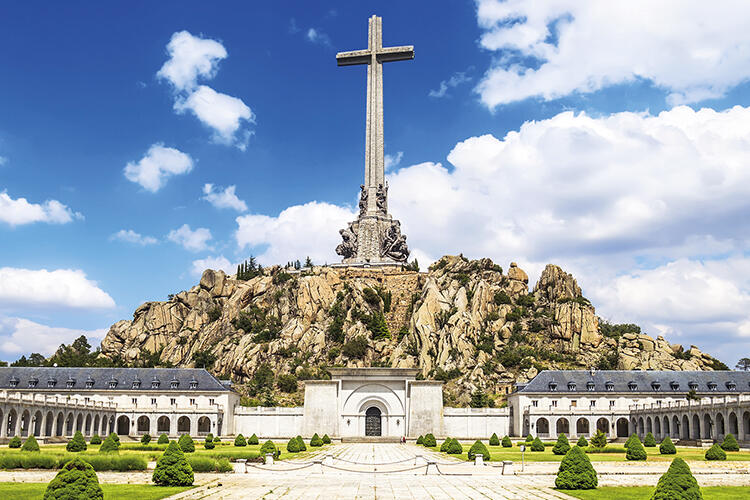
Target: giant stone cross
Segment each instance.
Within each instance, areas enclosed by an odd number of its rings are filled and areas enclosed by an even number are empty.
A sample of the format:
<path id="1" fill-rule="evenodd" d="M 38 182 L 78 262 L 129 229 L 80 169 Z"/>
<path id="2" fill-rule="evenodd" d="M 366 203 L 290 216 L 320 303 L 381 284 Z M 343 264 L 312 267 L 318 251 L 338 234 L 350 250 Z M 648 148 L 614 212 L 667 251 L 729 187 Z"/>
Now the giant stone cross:
<path id="1" fill-rule="evenodd" d="M 373 15 L 369 20 L 368 41 L 368 49 L 338 53 L 336 57 L 339 66 L 367 64 L 366 144 L 365 149 L 365 178 L 361 188 L 359 206 L 360 210 L 357 220 L 349 224 L 347 228 L 340 231 L 343 241 L 335 250 L 342 257 L 345 264 L 384 264 L 405 262 L 409 254 L 405 236 L 401 234 L 399 221 L 393 219 L 388 212 L 387 201 L 388 186 L 384 174 L 383 97 L 383 72 L 382 63 L 394 61 L 414 59 L 413 46 L 382 47 L 382 18 Z"/>

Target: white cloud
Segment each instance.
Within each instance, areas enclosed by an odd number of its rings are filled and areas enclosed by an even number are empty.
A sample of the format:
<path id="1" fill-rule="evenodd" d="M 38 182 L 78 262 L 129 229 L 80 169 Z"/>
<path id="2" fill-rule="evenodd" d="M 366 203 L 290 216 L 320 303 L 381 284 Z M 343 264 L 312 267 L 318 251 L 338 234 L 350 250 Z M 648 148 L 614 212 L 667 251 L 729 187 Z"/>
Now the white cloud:
<path id="1" fill-rule="evenodd" d="M 139 245 L 143 246 L 152 245 L 159 242 L 156 238 L 149 236 L 145 236 L 130 229 L 126 230 L 123 229 L 109 237 L 110 241 L 116 240 Z"/>
<path id="2" fill-rule="evenodd" d="M 247 211 L 247 206 L 245 202 L 237 197 L 235 193 L 236 187 L 235 185 L 228 186 L 222 191 L 220 187 L 215 191 L 213 184 L 208 183 L 203 186 L 203 199 L 207 201 L 217 208 L 230 208 L 239 212 L 243 212 Z"/>
<path id="3" fill-rule="evenodd" d="M 355 218 L 356 214 L 350 209 L 320 202 L 310 202 L 303 205 L 298 205 L 287 208 L 276 217 L 252 214 L 237 217 L 238 228 L 235 235 L 239 248 L 244 249 L 248 247 L 264 247 L 257 259 L 264 265 L 277 264 L 310 256 L 315 263 L 330 263 L 340 261 L 334 250 L 339 243 L 340 237 L 337 231 Z"/>
<path id="4" fill-rule="evenodd" d="M 467 76 L 465 72 L 456 72 L 447 80 L 442 80 L 437 90 L 430 90 L 428 96 L 436 98 L 441 98 L 446 96 L 449 88 L 454 88 L 463 83 L 471 81 L 472 79 L 471 77 Z"/>
<path id="5" fill-rule="evenodd" d="M 403 157 L 404 152 L 400 151 L 393 155 L 386 154 L 384 158 L 384 165 L 386 172 L 398 166 Z"/>
<path id="6" fill-rule="evenodd" d="M 185 30 L 173 34 L 167 46 L 167 51 L 170 57 L 158 72 L 157 76 L 170 82 L 177 91 L 187 91 L 192 90 L 196 87 L 198 77 L 209 79 L 214 77 L 218 69 L 218 63 L 227 56 L 227 52 L 223 45 L 217 41 L 194 36 Z"/>
<path id="7" fill-rule="evenodd" d="M 124 170 L 124 174 L 127 179 L 140 185 L 145 189 L 151 192 L 156 192 L 165 185 L 169 177 L 190 172 L 193 167 L 193 160 L 189 155 L 174 148 L 165 147 L 161 142 L 151 146 L 144 157 L 136 163 L 131 162 L 127 164 Z"/>
<path id="8" fill-rule="evenodd" d="M 83 219 L 83 215 L 77 212 L 73 212 L 70 208 L 56 200 L 47 200 L 41 204 L 33 203 L 28 202 L 26 198 L 22 198 L 12 199 L 4 189 L 0 194 L 0 221 L 8 224 L 11 226 L 15 226 L 39 222 L 43 222 L 53 224 L 63 224 L 68 223 L 76 219 Z"/>
<path id="9" fill-rule="evenodd" d="M 189 110 L 203 123 L 214 130 L 213 140 L 219 143 L 236 145 L 239 149 L 244 150 L 250 135 L 248 131 L 239 138 L 234 137 L 245 122 L 250 123 L 255 123 L 255 118 L 250 108 L 240 99 L 218 92 L 207 86 L 201 85 L 185 99 L 177 99 L 173 107 L 179 114 Z"/>
<path id="10" fill-rule="evenodd" d="M 306 37 L 310 42 L 330 47 L 332 44 L 329 36 L 325 33 L 318 29 L 313 28 L 309 28 L 306 33 Z"/>
<path id="11" fill-rule="evenodd" d="M 40 353 L 47 357 L 53 354 L 61 343 L 69 344 L 81 335 L 85 335 L 92 346 L 98 344 L 107 333 L 107 329 L 85 330 L 57 327 L 53 327 L 41 324 L 22 318 L 0 316 L 0 351 L 6 355 L 20 355 L 35 352 Z"/>
<path id="12" fill-rule="evenodd" d="M 0 166 L 5 165 L 8 161 L 8 159 L 6 157 L 0 156 Z"/>
<path id="13" fill-rule="evenodd" d="M 229 260 L 222 255 L 217 257 L 208 257 L 201 259 L 193 260 L 191 268 L 191 274 L 194 276 L 201 276 L 206 269 L 218 270 L 222 270 L 229 274 L 233 274 L 236 270 L 236 266 L 233 266 Z"/>
<path id="14" fill-rule="evenodd" d="M 483 102 L 490 108 L 531 97 L 553 99 L 577 92 L 588 93 L 616 84 L 647 80 L 669 92 L 669 101 L 675 104 L 722 96 L 730 88 L 750 78 L 750 40 L 747 36 L 745 20 L 750 16 L 750 3 L 740 0 L 717 2 L 666 0 L 655 2 L 648 0 L 633 0 L 626 2 L 583 2 L 576 0 L 560 0 L 553 2 L 529 2 L 521 0 L 478 0 L 477 22 L 484 31 L 480 43 L 483 48 L 497 52 L 497 57 L 477 88 Z"/>
<path id="15" fill-rule="evenodd" d="M 35 270 L 6 267 L 1 267 L 0 272 L 0 305 L 55 306 L 78 308 L 110 308 L 115 306 L 114 300 L 105 292 L 98 287 L 96 282 L 88 279 L 82 270 L 60 269 L 49 271 L 45 269 Z"/>
<path id="16" fill-rule="evenodd" d="M 208 249 L 208 241 L 212 239 L 212 236 L 210 230 L 206 228 L 199 228 L 192 230 L 188 224 L 184 224 L 180 228 L 170 231 L 167 236 L 169 240 L 182 246 L 187 250 L 194 252 L 202 251 Z"/>

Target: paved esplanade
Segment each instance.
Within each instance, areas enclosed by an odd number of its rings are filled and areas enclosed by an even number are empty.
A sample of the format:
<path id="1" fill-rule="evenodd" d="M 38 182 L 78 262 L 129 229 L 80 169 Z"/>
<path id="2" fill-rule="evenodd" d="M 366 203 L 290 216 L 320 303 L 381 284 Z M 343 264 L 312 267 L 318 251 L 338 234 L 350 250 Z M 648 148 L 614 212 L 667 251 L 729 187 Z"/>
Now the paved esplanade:
<path id="1" fill-rule="evenodd" d="M 405 236 L 401 235 L 399 222 L 388 215 L 387 202 L 387 185 L 384 172 L 383 97 L 383 63 L 388 62 L 414 59 L 414 46 L 382 47 L 382 18 L 373 15 L 369 20 L 368 41 L 368 49 L 337 53 L 338 66 L 367 65 L 366 143 L 365 148 L 365 178 L 361 188 L 359 206 L 360 212 L 357 220 L 349 224 L 347 228 L 340 231 L 344 242 L 336 248 L 337 254 L 344 256 L 344 263 L 384 263 L 405 262 L 409 254 Z"/>

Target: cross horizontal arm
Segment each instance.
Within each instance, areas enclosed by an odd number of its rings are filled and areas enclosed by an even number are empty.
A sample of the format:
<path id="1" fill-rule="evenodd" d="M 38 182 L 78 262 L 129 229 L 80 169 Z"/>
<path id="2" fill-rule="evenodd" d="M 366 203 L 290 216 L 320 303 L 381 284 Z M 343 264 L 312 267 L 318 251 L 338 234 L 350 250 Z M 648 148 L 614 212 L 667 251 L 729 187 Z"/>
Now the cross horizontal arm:
<path id="1" fill-rule="evenodd" d="M 398 47 L 391 47 L 378 50 L 377 55 L 378 60 L 382 62 L 387 62 L 414 59 L 414 50 L 413 46 L 402 46 Z"/>
<path id="2" fill-rule="evenodd" d="M 354 51 L 342 52 L 337 53 L 336 57 L 338 66 L 366 64 L 370 63 L 371 54 L 370 50 L 358 50 Z"/>

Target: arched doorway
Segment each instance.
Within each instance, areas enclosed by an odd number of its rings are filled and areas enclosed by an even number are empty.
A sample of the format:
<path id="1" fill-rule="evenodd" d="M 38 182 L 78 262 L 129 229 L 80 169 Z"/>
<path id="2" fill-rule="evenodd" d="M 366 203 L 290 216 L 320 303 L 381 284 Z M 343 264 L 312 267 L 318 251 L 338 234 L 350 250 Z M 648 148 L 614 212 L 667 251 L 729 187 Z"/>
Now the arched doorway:
<path id="1" fill-rule="evenodd" d="M 84 435 L 89 436 L 91 435 L 91 431 L 92 419 L 91 414 L 87 414 L 86 417 L 84 427 L 84 431 L 85 429 Z"/>
<path id="2" fill-rule="evenodd" d="M 663 429 L 662 429 L 664 437 L 672 435 L 670 433 L 670 431 L 669 418 L 665 415 L 663 418 Z"/>
<path id="3" fill-rule="evenodd" d="M 545 418 L 541 418 L 537 420 L 536 425 L 537 429 L 536 430 L 537 435 L 543 435 L 547 436 L 549 433 L 549 423 L 547 419 Z"/>
<path id="4" fill-rule="evenodd" d="M 579 418 L 576 424 L 576 431 L 577 435 L 581 436 L 590 434 L 589 433 L 589 423 L 588 419 L 582 417 L 580 418 Z"/>
<path id="5" fill-rule="evenodd" d="M 198 419 L 198 435 L 205 435 L 211 432 L 211 423 L 209 417 L 203 416 Z"/>
<path id="6" fill-rule="evenodd" d="M 382 434 L 381 411 L 378 407 L 369 407 L 365 413 L 365 436 L 381 436 Z"/>
<path id="7" fill-rule="evenodd" d="M 597 420 L 597 422 L 596 426 L 598 431 L 602 431 L 603 433 L 608 435 L 609 433 L 609 422 L 606 418 L 602 417 Z"/>
<path id="8" fill-rule="evenodd" d="M 177 422 L 177 431 L 180 433 L 184 433 L 191 434 L 191 423 L 189 417 L 185 416 L 180 416 Z"/>
<path id="9" fill-rule="evenodd" d="M 127 416 L 121 415 L 123 416 L 118 417 L 117 422 L 117 431 L 116 431 L 118 435 L 125 436 L 129 435 L 130 431 L 130 421 Z"/>
<path id="10" fill-rule="evenodd" d="M 43 416 L 42 412 L 38 410 L 34 415 L 32 419 L 32 431 L 31 433 L 35 436 L 40 436 L 43 429 L 42 424 L 43 426 Z"/>
<path id="11" fill-rule="evenodd" d="M 567 419 L 565 418 L 561 418 L 557 420 L 556 427 L 556 431 L 558 435 L 561 434 L 569 434 L 569 423 Z"/>
<path id="12" fill-rule="evenodd" d="M 622 417 L 617 420 L 616 425 L 616 429 L 617 437 L 629 437 L 628 419 Z"/>
<path id="13" fill-rule="evenodd" d="M 24 410 L 21 416 L 20 434 L 24 437 L 28 435 L 30 427 L 30 414 L 28 410 Z"/>
<path id="14" fill-rule="evenodd" d="M 53 435 L 54 429 L 54 416 L 52 412 L 53 411 L 48 411 L 48 412 L 45 419 L 45 426 L 44 435 L 49 437 Z"/>
<path id="15" fill-rule="evenodd" d="M 157 432 L 162 433 L 169 433 L 170 431 L 170 422 L 169 417 L 165 416 L 160 416 L 157 421 Z"/>
<path id="16" fill-rule="evenodd" d="M 148 416 L 143 415 L 138 418 L 137 423 L 137 429 L 138 433 L 150 433 L 150 420 Z"/>
<path id="17" fill-rule="evenodd" d="M 736 415 L 734 412 L 730 412 L 728 420 L 729 424 L 728 432 L 732 434 L 742 440 L 742 436 L 739 436 L 738 429 L 738 420 Z"/>

